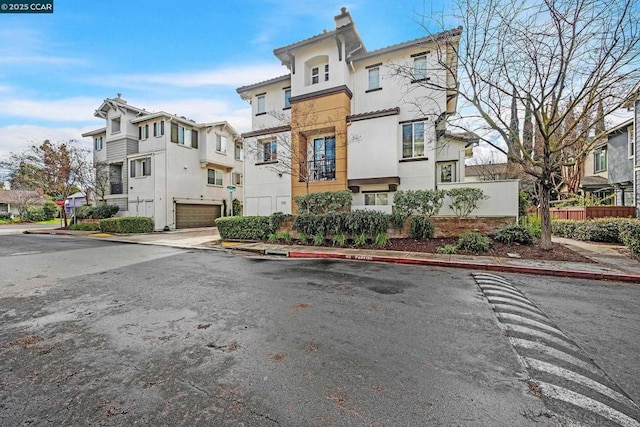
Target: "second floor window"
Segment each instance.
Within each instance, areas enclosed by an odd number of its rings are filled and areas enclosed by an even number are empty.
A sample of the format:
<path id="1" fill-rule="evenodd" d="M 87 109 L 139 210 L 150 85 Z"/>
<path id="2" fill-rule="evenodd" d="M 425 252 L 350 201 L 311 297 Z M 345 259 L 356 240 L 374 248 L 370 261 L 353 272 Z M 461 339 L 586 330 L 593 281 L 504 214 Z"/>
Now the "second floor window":
<path id="1" fill-rule="evenodd" d="M 290 100 L 291 94 L 291 90 L 290 88 L 284 90 L 284 108 L 289 108 L 291 107 Z"/>
<path id="2" fill-rule="evenodd" d="M 634 157 L 635 149 L 635 134 L 634 129 L 635 128 L 631 127 L 628 130 L 628 156 L 630 159 Z"/>
<path id="3" fill-rule="evenodd" d="M 94 139 L 94 147 L 95 151 L 99 151 L 102 150 L 103 146 L 103 138 L 101 137 L 97 137 L 95 138 Z"/>
<path id="4" fill-rule="evenodd" d="M 233 172 L 232 175 L 232 185 L 242 185 L 243 183 L 243 176 L 241 173 Z"/>
<path id="5" fill-rule="evenodd" d="M 319 67 L 313 67 L 311 71 L 311 82 L 312 84 L 316 84 L 319 83 Z"/>
<path id="6" fill-rule="evenodd" d="M 114 117 L 111 121 L 111 132 L 114 133 L 120 132 L 121 128 L 121 118 L 119 117 L 115 118 Z"/>
<path id="7" fill-rule="evenodd" d="M 207 183 L 210 185 L 214 185 L 221 186 L 223 185 L 223 175 L 222 171 L 214 169 L 208 169 L 207 179 Z"/>
<path id="8" fill-rule="evenodd" d="M 277 143 L 274 139 L 273 141 L 269 141 L 262 143 L 262 162 L 273 162 L 277 161 Z"/>
<path id="9" fill-rule="evenodd" d="M 594 172 L 596 173 L 605 171 L 607 168 L 606 149 L 602 148 L 604 149 L 599 149 L 594 151 Z"/>
<path id="10" fill-rule="evenodd" d="M 146 157 L 146 158 L 131 160 L 130 163 L 130 177 L 136 177 L 151 176 L 151 157 Z"/>
<path id="11" fill-rule="evenodd" d="M 184 128 L 176 123 L 171 123 L 171 142 L 173 142 L 182 145 L 189 146 L 193 148 L 198 148 L 198 131 Z"/>
<path id="12" fill-rule="evenodd" d="M 243 144 L 237 144 L 235 145 L 234 156 L 235 160 L 242 161 L 244 160 Z"/>
<path id="13" fill-rule="evenodd" d="M 418 157 L 424 157 L 425 153 L 425 145 L 424 122 L 417 122 L 413 123 L 405 124 L 402 127 L 402 159 Z"/>

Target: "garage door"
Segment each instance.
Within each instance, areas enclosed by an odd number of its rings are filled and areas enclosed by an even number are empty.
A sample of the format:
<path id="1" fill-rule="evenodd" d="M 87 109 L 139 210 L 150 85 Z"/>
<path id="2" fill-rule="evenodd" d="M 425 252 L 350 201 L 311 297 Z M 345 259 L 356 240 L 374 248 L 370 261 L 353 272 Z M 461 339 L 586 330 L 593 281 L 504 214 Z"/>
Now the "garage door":
<path id="1" fill-rule="evenodd" d="M 183 228 L 211 227 L 215 226 L 215 219 L 221 216 L 221 205 L 185 204 L 176 204 L 176 228 L 182 229 Z"/>

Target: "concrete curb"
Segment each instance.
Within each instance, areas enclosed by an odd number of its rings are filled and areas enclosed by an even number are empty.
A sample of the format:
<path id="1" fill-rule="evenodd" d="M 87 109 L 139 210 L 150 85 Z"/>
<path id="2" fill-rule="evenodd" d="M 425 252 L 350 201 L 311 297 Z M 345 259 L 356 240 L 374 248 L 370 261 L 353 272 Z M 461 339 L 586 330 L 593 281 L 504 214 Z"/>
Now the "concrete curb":
<path id="1" fill-rule="evenodd" d="M 309 259 L 316 258 L 382 262 L 389 263 L 429 266 L 470 269 L 499 272 L 540 275 L 560 277 L 588 279 L 593 280 L 617 281 L 628 282 L 633 284 L 640 285 L 640 275 L 635 275 L 611 273 L 600 273 L 575 270 L 549 269 L 537 267 L 513 266 L 469 262 L 438 260 L 407 258 L 401 258 L 371 255 L 365 255 L 334 253 L 318 253 L 290 251 L 288 257 L 293 258 Z"/>

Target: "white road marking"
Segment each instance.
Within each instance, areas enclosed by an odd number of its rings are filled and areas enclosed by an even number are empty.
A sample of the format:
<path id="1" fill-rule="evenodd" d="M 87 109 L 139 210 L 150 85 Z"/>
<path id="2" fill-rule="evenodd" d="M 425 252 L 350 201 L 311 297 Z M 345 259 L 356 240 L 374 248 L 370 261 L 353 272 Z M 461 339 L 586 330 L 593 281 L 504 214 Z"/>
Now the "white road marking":
<path id="1" fill-rule="evenodd" d="M 499 291 L 511 294 L 517 296 L 524 297 L 524 295 L 520 292 L 516 290 L 505 287 L 492 284 L 482 284 L 481 288 L 483 292 L 490 291 Z"/>
<path id="2" fill-rule="evenodd" d="M 532 305 L 526 304 L 520 303 L 522 302 L 512 300 L 512 299 L 500 297 L 490 297 L 492 298 L 487 297 L 490 303 L 494 304 L 513 305 L 526 309 L 530 310 L 537 313 L 542 313 L 538 308 Z"/>
<path id="3" fill-rule="evenodd" d="M 624 427 L 640 427 L 640 423 L 632 418 L 600 402 L 585 396 L 562 387 L 544 382 L 534 380 L 540 388 L 545 396 L 568 403 L 597 414 L 619 424 Z"/>
<path id="4" fill-rule="evenodd" d="M 581 352 L 580 348 L 567 338 L 566 340 L 558 338 L 547 333 L 543 332 L 523 326 L 509 324 L 505 324 L 506 328 L 515 332 L 518 332 L 534 336 L 550 342 L 552 342 L 565 347 L 566 348 L 572 349 L 575 351 Z"/>
<path id="5" fill-rule="evenodd" d="M 521 338 L 510 337 L 510 340 L 515 347 L 539 351 L 550 356 L 588 371 L 599 376 L 603 376 L 604 372 L 599 369 L 593 364 L 561 351 L 555 348 L 547 346 L 541 343 Z"/>
<path id="6" fill-rule="evenodd" d="M 490 299 L 493 297 L 497 297 L 510 298 L 516 301 L 523 302 L 521 303 L 531 304 L 531 301 L 526 298 L 522 296 L 518 296 L 502 291 L 485 290 L 484 293 L 487 298 Z"/>
<path id="7" fill-rule="evenodd" d="M 494 309 L 498 315 L 502 313 L 506 310 L 514 311 L 523 316 L 528 316 L 540 319 L 540 320 L 549 322 L 550 320 L 548 317 L 538 312 L 533 312 L 527 309 L 522 308 L 517 306 L 509 306 L 502 304 L 497 304 L 499 305 L 494 304 Z"/>
<path id="8" fill-rule="evenodd" d="M 507 320 L 528 324 L 530 326 L 534 326 L 544 330 L 565 336 L 558 328 L 539 322 L 535 320 L 524 317 L 520 315 L 508 313 L 497 313 L 498 317 Z M 510 322 L 505 322 L 511 324 Z"/>
<path id="9" fill-rule="evenodd" d="M 600 383 L 582 375 L 572 371 L 534 358 L 522 357 L 523 360 L 527 366 L 533 369 L 551 374 L 582 385 L 610 398 L 618 402 L 636 410 L 640 409 L 633 401 L 620 393 Z"/>

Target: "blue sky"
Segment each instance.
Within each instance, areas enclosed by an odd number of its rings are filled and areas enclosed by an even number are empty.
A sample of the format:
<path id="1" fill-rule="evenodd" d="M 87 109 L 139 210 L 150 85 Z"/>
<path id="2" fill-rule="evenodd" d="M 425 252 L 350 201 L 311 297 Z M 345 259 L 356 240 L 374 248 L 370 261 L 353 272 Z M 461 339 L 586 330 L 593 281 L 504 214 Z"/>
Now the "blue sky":
<path id="1" fill-rule="evenodd" d="M 201 121 L 227 120 L 240 132 L 250 129 L 250 108 L 236 93 L 237 87 L 285 74 L 286 70 L 273 55 L 274 49 L 334 28 L 333 18 L 343 6 L 348 7 L 368 51 L 424 36 L 420 21 L 423 14 L 441 16 L 442 3 L 419 0 L 346 0 L 340 1 L 292 0 L 186 0 L 182 1 L 146 0 L 126 1 L 54 0 L 54 14 L 0 14 L 0 160 L 10 152 L 17 152 L 34 142 L 50 139 L 55 141 L 82 140 L 81 133 L 104 126 L 104 122 L 92 115 L 105 97 L 115 97 L 118 92 L 132 105 L 152 111 L 162 110 Z"/>

